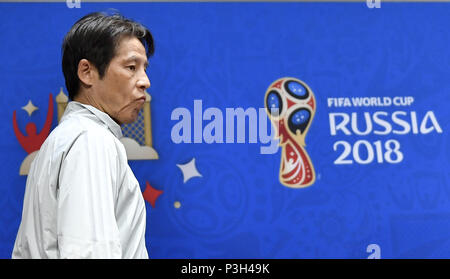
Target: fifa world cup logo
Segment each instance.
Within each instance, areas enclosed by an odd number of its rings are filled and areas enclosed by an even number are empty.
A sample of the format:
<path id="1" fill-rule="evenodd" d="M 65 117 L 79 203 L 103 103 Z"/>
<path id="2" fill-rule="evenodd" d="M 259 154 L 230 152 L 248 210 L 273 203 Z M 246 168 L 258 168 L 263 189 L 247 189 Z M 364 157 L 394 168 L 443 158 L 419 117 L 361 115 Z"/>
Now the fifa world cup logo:
<path id="1" fill-rule="evenodd" d="M 265 106 L 268 116 L 276 130 L 276 137 L 280 139 L 280 144 L 282 151 L 279 175 L 279 179 L 282 184 L 288 187 L 295 188 L 301 188 L 309 186 L 313 184 L 315 180 L 315 173 L 313 165 L 305 149 L 305 138 L 310 126 L 316 110 L 316 104 L 313 92 L 305 83 L 295 78 L 286 77 L 277 80 L 270 85 L 265 94 Z"/>

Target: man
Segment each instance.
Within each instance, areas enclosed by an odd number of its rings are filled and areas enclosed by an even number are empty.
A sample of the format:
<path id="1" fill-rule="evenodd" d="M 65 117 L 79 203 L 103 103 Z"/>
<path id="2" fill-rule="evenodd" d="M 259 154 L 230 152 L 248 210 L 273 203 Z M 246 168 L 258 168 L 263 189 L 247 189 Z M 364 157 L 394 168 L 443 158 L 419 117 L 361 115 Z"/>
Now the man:
<path id="1" fill-rule="evenodd" d="M 153 38 L 149 30 L 140 24 L 118 15 L 107 15 L 94 12 L 77 21 L 65 37 L 62 48 L 62 66 L 68 92 L 71 99 L 59 124 L 44 142 L 31 167 L 27 180 L 22 218 L 12 255 L 13 258 L 148 258 L 145 242 L 146 215 L 144 202 L 138 182 L 128 165 L 125 149 L 119 140 L 122 136 L 120 124 L 134 122 L 145 101 L 144 91 L 151 86 L 146 73 L 147 60 L 154 52 Z"/>

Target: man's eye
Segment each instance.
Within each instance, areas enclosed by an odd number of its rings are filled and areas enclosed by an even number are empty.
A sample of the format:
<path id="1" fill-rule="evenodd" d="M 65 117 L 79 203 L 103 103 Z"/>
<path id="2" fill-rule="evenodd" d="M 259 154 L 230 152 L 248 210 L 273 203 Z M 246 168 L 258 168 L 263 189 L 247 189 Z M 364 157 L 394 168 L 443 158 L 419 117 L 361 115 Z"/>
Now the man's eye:
<path id="1" fill-rule="evenodd" d="M 135 71 L 136 69 L 136 68 L 133 64 L 132 66 L 128 66 L 128 67 L 131 71 Z"/>

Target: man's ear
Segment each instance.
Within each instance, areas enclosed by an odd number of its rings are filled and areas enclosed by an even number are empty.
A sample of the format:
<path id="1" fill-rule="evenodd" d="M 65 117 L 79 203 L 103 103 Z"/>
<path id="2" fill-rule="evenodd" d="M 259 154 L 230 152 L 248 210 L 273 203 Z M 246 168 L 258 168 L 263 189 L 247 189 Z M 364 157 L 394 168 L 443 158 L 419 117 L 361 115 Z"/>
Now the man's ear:
<path id="1" fill-rule="evenodd" d="M 78 69 L 77 73 L 80 80 L 85 86 L 89 87 L 93 85 L 95 79 L 98 75 L 97 71 L 95 67 L 91 62 L 86 59 L 81 59 L 78 65 Z"/>

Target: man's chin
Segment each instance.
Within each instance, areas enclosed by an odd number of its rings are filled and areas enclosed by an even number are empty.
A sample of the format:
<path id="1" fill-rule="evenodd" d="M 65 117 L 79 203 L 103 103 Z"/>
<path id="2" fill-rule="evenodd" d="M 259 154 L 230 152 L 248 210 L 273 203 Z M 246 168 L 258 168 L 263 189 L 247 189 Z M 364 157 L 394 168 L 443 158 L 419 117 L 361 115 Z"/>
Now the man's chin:
<path id="1" fill-rule="evenodd" d="M 136 108 L 131 111 L 128 111 L 128 113 L 120 113 L 117 118 L 113 118 L 119 125 L 128 124 L 130 124 L 136 121 L 137 121 L 141 109 Z"/>
<path id="2" fill-rule="evenodd" d="M 136 121 L 137 121 L 139 114 L 139 110 L 136 110 L 134 113 L 127 118 L 125 119 L 121 119 L 121 123 L 119 124 L 130 124 L 135 122 Z"/>

